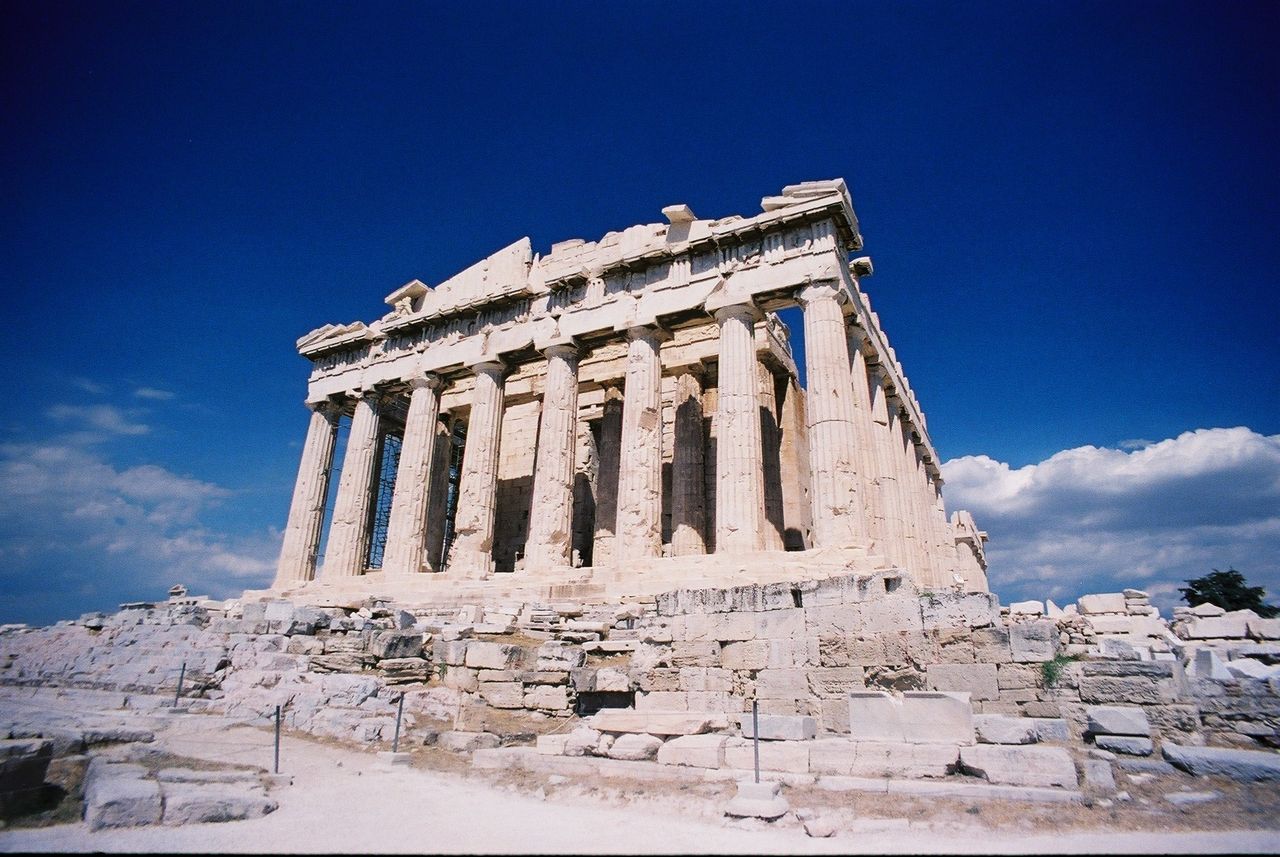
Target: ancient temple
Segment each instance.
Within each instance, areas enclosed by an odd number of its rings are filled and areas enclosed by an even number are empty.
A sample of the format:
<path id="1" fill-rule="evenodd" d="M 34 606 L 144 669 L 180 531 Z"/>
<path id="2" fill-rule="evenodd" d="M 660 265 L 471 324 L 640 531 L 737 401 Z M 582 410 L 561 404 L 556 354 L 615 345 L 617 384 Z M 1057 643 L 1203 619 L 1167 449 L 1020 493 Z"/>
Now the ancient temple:
<path id="1" fill-rule="evenodd" d="M 313 367 L 306 400 L 311 415 L 273 590 L 297 595 L 373 591 L 429 600 L 504 594 L 625 597 L 696 585 L 765 582 L 889 568 L 903 569 L 921 587 L 986 591 L 983 534 L 966 511 L 945 516 L 939 468 L 920 407 L 859 282 L 872 274 L 856 220 L 845 181 L 799 183 L 763 200 L 761 214 L 699 220 L 686 204 L 662 209 L 666 222 L 633 226 L 595 241 L 564 240 L 539 256 L 523 238 L 433 288 L 415 279 L 385 297 L 392 310 L 377 321 L 319 327 L 296 343 Z M 802 386 L 780 311 L 802 309 L 806 376 Z M 341 430 L 345 445 L 332 504 L 328 502 Z"/>

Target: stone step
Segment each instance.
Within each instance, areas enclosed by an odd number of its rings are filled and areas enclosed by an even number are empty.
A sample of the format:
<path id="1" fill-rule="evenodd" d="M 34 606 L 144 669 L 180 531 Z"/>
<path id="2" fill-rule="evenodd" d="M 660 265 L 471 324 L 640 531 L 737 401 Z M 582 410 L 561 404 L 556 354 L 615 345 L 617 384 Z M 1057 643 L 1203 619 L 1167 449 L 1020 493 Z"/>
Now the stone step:
<path id="1" fill-rule="evenodd" d="M 727 715 L 715 712 L 686 712 L 637 711 L 630 709 L 603 709 L 588 720 L 588 725 L 600 732 L 649 734 L 663 736 L 700 734 L 716 729 L 725 729 L 728 725 Z"/>

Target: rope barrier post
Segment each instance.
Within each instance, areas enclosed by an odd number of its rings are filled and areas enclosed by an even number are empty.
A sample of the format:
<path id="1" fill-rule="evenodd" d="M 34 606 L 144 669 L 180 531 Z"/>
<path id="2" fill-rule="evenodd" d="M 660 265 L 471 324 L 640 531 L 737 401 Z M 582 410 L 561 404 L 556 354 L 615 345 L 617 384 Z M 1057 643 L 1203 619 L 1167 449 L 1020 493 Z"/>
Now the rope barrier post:
<path id="1" fill-rule="evenodd" d="M 754 780 L 756 784 L 760 782 L 759 736 L 758 709 L 758 701 L 753 699 L 752 706 L 753 740 L 754 762 Z"/>
<path id="2" fill-rule="evenodd" d="M 180 674 L 175 695 L 173 706 L 175 708 L 179 707 L 179 702 L 182 692 L 185 676 L 185 670 L 186 664 L 184 660 L 181 665 Z"/>
<path id="3" fill-rule="evenodd" d="M 393 754 L 398 752 L 398 746 L 401 730 L 401 722 L 403 713 L 404 699 L 404 693 L 399 696 L 392 750 Z"/>
<path id="4" fill-rule="evenodd" d="M 277 705 L 275 708 L 275 728 L 274 751 L 274 764 L 273 773 L 279 774 L 280 741 L 281 737 L 281 723 L 282 719 L 281 712 L 281 706 Z"/>

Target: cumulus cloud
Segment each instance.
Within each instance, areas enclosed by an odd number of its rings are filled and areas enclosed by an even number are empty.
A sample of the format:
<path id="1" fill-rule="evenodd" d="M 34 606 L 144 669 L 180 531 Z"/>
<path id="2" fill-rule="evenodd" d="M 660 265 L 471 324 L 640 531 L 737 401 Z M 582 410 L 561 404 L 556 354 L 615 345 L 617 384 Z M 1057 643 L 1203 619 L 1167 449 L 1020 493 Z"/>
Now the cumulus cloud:
<path id="1" fill-rule="evenodd" d="M 279 533 L 230 534 L 213 530 L 203 523 L 209 512 L 233 495 L 227 488 L 150 465 L 119 467 L 109 462 L 98 449 L 63 440 L 0 445 L 0 616 L 0 620 L 49 621 L 93 609 L 112 609 L 122 601 L 160 598 L 173 582 L 184 582 L 195 591 L 227 598 L 248 587 L 268 585 L 279 543 Z"/>
<path id="2" fill-rule="evenodd" d="M 1274 596 L 1280 595 L 1280 435 L 1266 436 L 1242 427 L 1226 429 L 1200 429 L 1158 442 L 1123 441 L 1116 449 L 1087 446 L 1064 450 L 1039 463 L 1016 468 L 986 456 L 964 456 L 943 464 L 948 507 L 969 509 L 991 537 L 988 547 L 990 585 L 1006 600 L 1049 597 L 1061 603 L 1088 592 L 1114 591 L 1127 586 L 1146 588 L 1165 609 L 1181 601 L 1177 588 L 1188 579 L 1233 566 Z"/>

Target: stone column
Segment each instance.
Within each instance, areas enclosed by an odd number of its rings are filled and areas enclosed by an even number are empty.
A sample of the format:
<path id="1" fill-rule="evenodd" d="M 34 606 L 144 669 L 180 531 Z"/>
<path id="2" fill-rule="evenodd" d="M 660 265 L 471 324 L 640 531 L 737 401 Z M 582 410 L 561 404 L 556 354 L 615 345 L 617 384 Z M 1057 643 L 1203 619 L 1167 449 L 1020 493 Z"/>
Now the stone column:
<path id="1" fill-rule="evenodd" d="M 847 332 L 855 421 L 855 441 L 859 458 L 859 487 L 863 502 L 867 534 L 876 544 L 876 552 L 881 553 L 881 547 L 887 540 L 885 516 L 876 479 L 878 472 L 874 433 L 876 428 L 871 412 L 871 395 L 863 343 L 867 338 L 864 329 L 856 324 L 848 325 Z"/>
<path id="2" fill-rule="evenodd" d="M 909 550 L 908 566 L 916 583 L 922 586 L 931 585 L 931 576 L 928 569 L 927 552 L 924 543 L 925 534 L 921 520 L 915 453 L 911 427 L 899 405 L 895 402 L 897 438 L 898 477 L 903 505 L 905 528 Z"/>
<path id="3" fill-rule="evenodd" d="M 448 500 L 450 469 L 453 455 L 453 435 L 455 419 L 451 414 L 445 413 L 438 420 L 435 429 L 435 449 L 429 493 L 431 498 L 427 509 L 426 549 L 425 564 L 432 571 L 438 571 L 443 567 L 445 559 L 442 555 L 445 528 L 448 516 Z"/>
<path id="4" fill-rule="evenodd" d="M 899 479 L 900 440 L 896 407 L 890 405 L 883 381 L 878 371 L 870 370 L 868 379 L 873 435 L 872 451 L 875 458 L 875 478 L 884 524 L 884 540 L 880 550 L 891 561 L 901 568 L 908 568 L 913 552 L 907 532 L 907 514 L 901 492 L 902 485 Z"/>
<path id="5" fill-rule="evenodd" d="M 571 565 L 574 472 L 578 415 L 578 348 L 569 344 L 557 344 L 546 349 L 547 364 L 532 493 L 529 534 L 525 556 L 525 569 L 564 567 Z"/>
<path id="6" fill-rule="evenodd" d="M 660 334 L 656 327 L 642 326 L 628 329 L 629 346 L 625 382 L 617 502 L 617 548 L 615 560 L 623 562 L 644 557 L 661 556 L 662 447 L 661 368 L 659 356 Z"/>
<path id="7" fill-rule="evenodd" d="M 367 560 L 373 475 L 375 471 L 381 408 L 383 401 L 381 394 L 373 390 L 367 390 L 357 399 L 344 457 L 326 551 L 323 576 L 327 579 L 358 576 L 363 573 Z"/>
<path id="8" fill-rule="evenodd" d="M 677 377 L 674 407 L 675 416 L 672 473 L 672 556 L 705 554 L 706 550 L 705 537 L 705 476 L 704 447 L 705 431 L 702 398 L 702 383 L 699 375 L 687 370 Z"/>
<path id="9" fill-rule="evenodd" d="M 293 494 L 275 581 L 273 585 L 277 589 L 306 582 L 315 578 L 316 563 L 341 411 L 332 403 L 327 401 L 312 405 L 312 412 Z"/>
<path id="10" fill-rule="evenodd" d="M 481 579 L 491 576 L 493 567 L 493 543 L 501 428 L 503 415 L 505 366 L 497 360 L 470 366 L 475 376 L 475 383 L 462 464 L 453 539 L 447 564 L 447 572 L 453 576 Z"/>
<path id="11" fill-rule="evenodd" d="M 595 531 L 592 553 L 592 566 L 613 566 L 616 560 L 617 506 L 620 471 L 620 453 L 623 405 L 622 394 L 617 386 L 607 385 L 604 392 L 598 451 L 599 465 L 596 484 Z"/>
<path id="12" fill-rule="evenodd" d="M 432 374 L 410 380 L 411 395 L 390 513 L 382 568 L 384 575 L 390 576 L 420 573 L 425 566 L 427 520 L 438 426 L 440 379 Z"/>
<path id="13" fill-rule="evenodd" d="M 759 385 L 753 327 L 759 311 L 751 304 L 739 304 L 716 309 L 715 315 L 719 328 L 718 404 L 716 418 L 716 553 L 740 554 L 759 551 L 763 549 L 764 494 Z"/>
<path id="14" fill-rule="evenodd" d="M 797 296 L 803 306 L 805 346 L 807 367 L 807 414 L 811 468 L 811 498 L 813 505 L 813 541 L 816 548 L 860 546 L 867 543 L 863 501 L 859 494 L 859 458 L 853 389 L 844 316 L 833 284 L 816 283 L 801 290 Z"/>
<path id="15" fill-rule="evenodd" d="M 784 550 L 784 506 L 781 480 L 780 437 L 775 379 L 771 369 L 758 359 L 756 365 L 759 382 L 761 439 L 762 445 L 762 473 L 764 497 L 762 544 L 764 550 L 777 551 Z"/>

